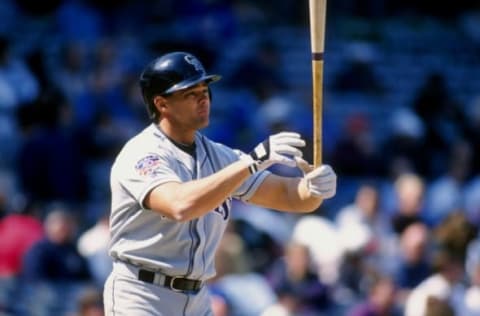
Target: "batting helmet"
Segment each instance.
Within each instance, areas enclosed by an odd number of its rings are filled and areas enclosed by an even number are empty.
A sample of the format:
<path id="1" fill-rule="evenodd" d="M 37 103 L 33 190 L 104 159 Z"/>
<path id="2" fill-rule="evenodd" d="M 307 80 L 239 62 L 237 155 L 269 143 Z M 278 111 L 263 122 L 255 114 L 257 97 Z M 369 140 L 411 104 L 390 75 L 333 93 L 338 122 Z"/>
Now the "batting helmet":
<path id="1" fill-rule="evenodd" d="M 149 117 L 153 120 L 157 119 L 158 112 L 153 102 L 154 95 L 166 95 L 176 91 L 188 88 L 202 82 L 211 83 L 219 80 L 221 76 L 213 74 L 207 74 L 201 62 L 192 54 L 184 52 L 169 53 L 157 58 L 147 65 L 140 76 L 140 85 L 142 94 L 147 107 Z"/>

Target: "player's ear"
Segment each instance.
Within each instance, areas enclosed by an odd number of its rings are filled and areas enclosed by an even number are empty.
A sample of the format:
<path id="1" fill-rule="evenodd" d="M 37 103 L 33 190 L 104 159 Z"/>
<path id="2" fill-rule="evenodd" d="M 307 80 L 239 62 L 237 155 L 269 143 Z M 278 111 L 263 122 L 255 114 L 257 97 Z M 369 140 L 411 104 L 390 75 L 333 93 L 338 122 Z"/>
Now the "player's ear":
<path id="1" fill-rule="evenodd" d="M 158 95 L 153 97 L 153 104 L 154 104 L 157 111 L 161 113 L 162 111 L 166 106 L 166 99 L 162 96 Z"/>

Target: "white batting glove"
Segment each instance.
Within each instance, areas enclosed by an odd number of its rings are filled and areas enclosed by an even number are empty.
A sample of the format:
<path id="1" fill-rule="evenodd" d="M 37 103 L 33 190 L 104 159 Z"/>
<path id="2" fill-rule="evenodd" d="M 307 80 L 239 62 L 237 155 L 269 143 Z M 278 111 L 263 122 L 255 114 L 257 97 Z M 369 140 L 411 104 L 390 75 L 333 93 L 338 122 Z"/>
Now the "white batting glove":
<path id="1" fill-rule="evenodd" d="M 278 163 L 292 167 L 295 167 L 297 164 L 293 157 L 302 157 L 302 152 L 297 147 L 305 147 L 305 142 L 298 133 L 290 132 L 281 132 L 271 136 L 261 143 L 257 145 L 253 151 L 247 156 L 251 157 L 253 162 L 250 166 L 250 171 L 253 173 L 257 171 L 263 170 L 276 163 Z"/>
<path id="2" fill-rule="evenodd" d="M 304 160 L 300 158 L 295 157 L 296 162 L 298 167 L 304 172 L 304 178 L 306 181 L 306 185 L 308 190 L 311 195 L 319 197 L 323 199 L 327 199 L 332 197 L 336 194 L 337 178 L 336 174 L 330 166 L 325 164 L 315 169 Z"/>

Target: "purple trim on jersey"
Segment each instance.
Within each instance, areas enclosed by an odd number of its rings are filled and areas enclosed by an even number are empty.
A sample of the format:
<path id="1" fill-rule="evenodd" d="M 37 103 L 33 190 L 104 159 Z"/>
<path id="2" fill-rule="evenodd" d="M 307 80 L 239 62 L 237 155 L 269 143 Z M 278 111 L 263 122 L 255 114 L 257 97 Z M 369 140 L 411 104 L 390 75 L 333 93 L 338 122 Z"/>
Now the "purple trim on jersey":
<path id="1" fill-rule="evenodd" d="M 250 190 L 257 182 L 261 177 L 259 176 L 257 176 L 254 181 L 253 180 L 251 184 L 244 193 L 239 195 L 238 197 L 240 198 L 248 194 Z"/>

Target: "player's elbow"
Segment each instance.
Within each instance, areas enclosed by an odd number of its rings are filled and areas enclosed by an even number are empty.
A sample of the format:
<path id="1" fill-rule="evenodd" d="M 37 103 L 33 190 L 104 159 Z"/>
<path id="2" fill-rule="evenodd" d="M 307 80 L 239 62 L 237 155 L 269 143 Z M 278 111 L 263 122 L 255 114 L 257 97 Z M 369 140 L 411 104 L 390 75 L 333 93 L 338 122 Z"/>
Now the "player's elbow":
<path id="1" fill-rule="evenodd" d="M 178 222 L 185 222 L 189 220 L 188 214 L 185 210 L 178 208 L 172 209 L 169 215 L 170 219 L 171 219 Z"/>
<path id="2" fill-rule="evenodd" d="M 170 214 L 172 219 L 179 222 L 186 222 L 195 218 L 194 213 L 194 207 L 188 203 L 177 203 L 171 210 Z"/>
<path id="3" fill-rule="evenodd" d="M 297 207 L 293 208 L 295 209 L 297 213 L 311 213 L 315 212 L 319 208 L 322 203 L 322 200 L 320 199 L 316 199 L 314 200 L 310 200 L 302 202 L 297 204 Z"/>
<path id="4" fill-rule="evenodd" d="M 321 205 L 317 204 L 313 204 L 315 205 L 308 205 L 310 206 L 303 208 L 301 211 L 300 209 L 300 213 L 312 213 L 316 211 L 319 207 Z"/>

